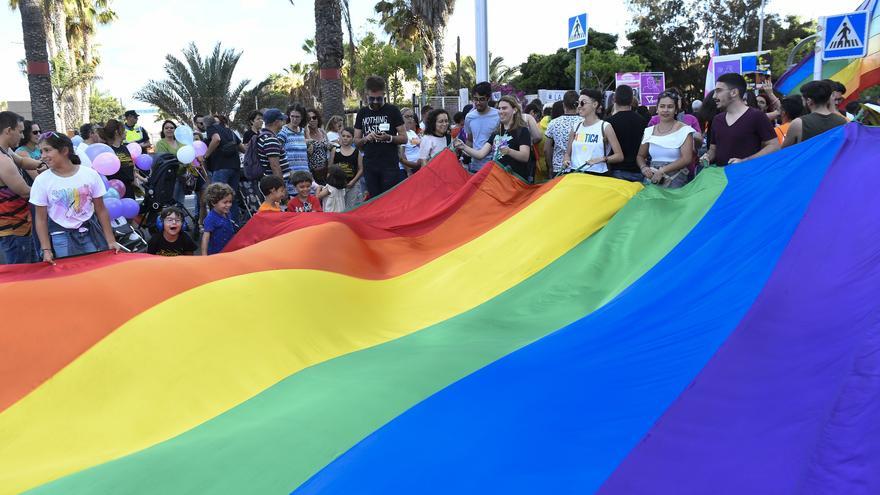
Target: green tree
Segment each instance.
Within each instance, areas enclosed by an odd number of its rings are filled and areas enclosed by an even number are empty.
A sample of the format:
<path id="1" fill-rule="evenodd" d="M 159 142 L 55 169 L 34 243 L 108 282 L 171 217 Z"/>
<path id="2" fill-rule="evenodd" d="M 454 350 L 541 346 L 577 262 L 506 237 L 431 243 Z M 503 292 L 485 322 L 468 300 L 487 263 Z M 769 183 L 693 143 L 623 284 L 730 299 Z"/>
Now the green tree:
<path id="1" fill-rule="evenodd" d="M 446 95 L 445 81 L 443 76 L 444 46 L 446 28 L 449 18 L 454 9 L 455 0 L 412 0 L 413 9 L 422 19 L 433 35 L 433 65 L 435 72 L 436 95 Z"/>
<path id="2" fill-rule="evenodd" d="M 89 99 L 90 115 L 92 122 L 105 122 L 110 119 L 120 119 L 125 111 L 121 101 L 107 93 L 103 93 L 93 89 Z"/>
<path id="3" fill-rule="evenodd" d="M 489 56 L 490 61 L 489 66 L 489 81 L 501 84 L 506 84 L 510 82 L 516 74 L 516 70 L 505 65 L 503 57 L 494 57 L 490 51 Z M 470 89 L 477 83 L 476 78 L 476 64 L 475 60 L 472 56 L 468 55 L 461 60 L 461 87 Z M 445 86 L 454 88 L 458 87 L 456 63 L 452 62 L 447 65 L 443 76 L 444 80 Z"/>
<path id="4" fill-rule="evenodd" d="M 540 89 L 564 89 L 573 87 L 574 71 L 569 69 L 576 58 L 574 52 L 564 49 L 559 49 L 556 53 L 548 55 L 536 54 L 530 54 L 525 63 L 521 64 L 519 68 L 519 76 L 513 79 L 512 84 L 528 93 L 535 93 Z"/>
<path id="5" fill-rule="evenodd" d="M 353 87 L 363 88 L 367 77 L 371 75 L 383 75 L 387 80 L 389 100 L 398 103 L 404 100 L 403 83 L 416 77 L 416 64 L 423 58 L 420 51 L 413 52 L 402 49 L 377 39 L 375 33 L 369 33 L 359 41 L 358 54 L 359 62 L 352 83 Z"/>
<path id="6" fill-rule="evenodd" d="M 241 53 L 230 49 L 223 49 L 218 41 L 209 57 L 203 59 L 194 43 L 183 50 L 183 61 L 170 54 L 166 56 L 165 71 L 168 79 L 161 81 L 151 80 L 139 91 L 135 94 L 135 98 L 155 106 L 178 120 L 192 124 L 192 116 L 197 113 L 204 114 L 212 114 L 216 113 L 228 115 L 234 110 L 241 94 L 250 81 L 246 79 L 233 87 L 232 78 Z"/>
<path id="7" fill-rule="evenodd" d="M 622 55 L 612 51 L 587 50 L 582 55 L 581 87 L 594 87 L 603 91 L 613 89 L 616 81 L 615 76 L 616 72 L 636 72 L 646 69 L 646 63 L 637 55 Z M 567 68 L 567 73 L 574 74 L 575 70 L 575 63 L 571 62 Z"/>

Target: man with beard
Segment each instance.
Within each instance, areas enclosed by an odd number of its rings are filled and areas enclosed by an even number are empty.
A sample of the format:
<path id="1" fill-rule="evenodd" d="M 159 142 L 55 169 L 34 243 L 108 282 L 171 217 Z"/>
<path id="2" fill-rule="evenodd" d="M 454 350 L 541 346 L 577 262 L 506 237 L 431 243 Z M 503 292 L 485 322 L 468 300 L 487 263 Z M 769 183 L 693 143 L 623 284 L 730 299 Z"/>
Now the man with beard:
<path id="1" fill-rule="evenodd" d="M 719 77 L 713 97 L 721 111 L 713 120 L 711 138 L 709 149 L 702 159 L 721 166 L 740 162 L 766 155 L 779 150 L 780 146 L 772 127 L 765 114 L 759 110 L 747 106 L 743 98 L 746 91 L 746 82 L 742 75 L 735 73 L 728 73 Z"/>
<path id="2" fill-rule="evenodd" d="M 385 102 L 385 80 L 377 76 L 371 76 L 366 79 L 366 90 L 368 105 L 358 111 L 355 122 L 355 143 L 363 153 L 364 176 L 370 197 L 375 197 L 390 189 L 400 182 L 402 178 L 398 166 L 398 147 L 408 141 L 401 112 L 396 106 Z"/>

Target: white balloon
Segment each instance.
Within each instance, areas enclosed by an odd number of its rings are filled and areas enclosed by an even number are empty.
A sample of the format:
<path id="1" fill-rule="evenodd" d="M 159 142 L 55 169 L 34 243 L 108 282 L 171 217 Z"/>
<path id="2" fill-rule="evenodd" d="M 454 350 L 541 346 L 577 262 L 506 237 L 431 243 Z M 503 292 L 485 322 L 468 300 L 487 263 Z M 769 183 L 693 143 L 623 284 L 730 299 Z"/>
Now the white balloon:
<path id="1" fill-rule="evenodd" d="M 178 149 L 177 154 L 178 161 L 184 164 L 190 164 L 194 161 L 196 157 L 196 153 L 194 147 L 189 145 L 185 145 Z"/>

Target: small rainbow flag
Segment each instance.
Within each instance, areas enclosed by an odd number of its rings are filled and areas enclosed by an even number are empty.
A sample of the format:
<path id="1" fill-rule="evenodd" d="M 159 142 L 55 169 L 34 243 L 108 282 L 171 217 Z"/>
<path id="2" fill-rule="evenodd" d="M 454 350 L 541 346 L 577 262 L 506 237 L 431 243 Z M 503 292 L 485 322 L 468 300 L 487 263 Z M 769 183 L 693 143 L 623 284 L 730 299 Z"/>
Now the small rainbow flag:
<path id="1" fill-rule="evenodd" d="M 880 493 L 880 199 L 873 180 L 880 130 L 851 124 L 780 152 L 731 167 L 707 169 L 682 190 L 668 190 L 579 173 L 530 187 L 493 165 L 470 177 L 448 150 L 392 192 L 343 214 L 260 214 L 217 256 L 176 258 L 99 254 L 42 265 L 0 268 L 0 494 L 395 494 L 506 493 L 543 494 L 836 493 Z"/>
<path id="2" fill-rule="evenodd" d="M 869 11 L 868 44 L 866 57 L 849 60 L 833 60 L 823 62 L 822 73 L 823 78 L 838 81 L 847 87 L 846 102 L 857 100 L 861 92 L 875 85 L 880 84 L 880 12 L 876 0 L 864 0 L 856 11 Z M 775 86 L 777 90 L 786 95 L 798 93 L 802 85 L 813 80 L 813 74 L 814 54 L 810 54 L 780 77 Z"/>

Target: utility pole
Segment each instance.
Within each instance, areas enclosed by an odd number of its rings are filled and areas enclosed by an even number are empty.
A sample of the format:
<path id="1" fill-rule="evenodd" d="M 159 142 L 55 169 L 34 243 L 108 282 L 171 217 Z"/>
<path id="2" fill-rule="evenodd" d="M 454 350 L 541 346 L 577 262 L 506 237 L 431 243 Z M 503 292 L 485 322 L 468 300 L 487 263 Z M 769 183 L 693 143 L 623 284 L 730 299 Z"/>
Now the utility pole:
<path id="1" fill-rule="evenodd" d="M 461 89 L 462 85 L 461 78 L 461 72 L 460 49 L 460 36 L 457 36 L 457 43 L 456 60 L 457 82 L 457 89 Z"/>
<path id="2" fill-rule="evenodd" d="M 476 14 L 476 79 L 476 83 L 487 81 L 489 77 L 488 62 L 487 9 L 487 0 L 475 0 Z"/>
<path id="3" fill-rule="evenodd" d="M 766 0 L 762 0 L 761 2 L 759 24 L 758 45 L 757 52 L 757 56 L 760 57 L 760 53 L 763 47 L 763 40 L 764 24 L 765 16 L 764 12 Z"/>

